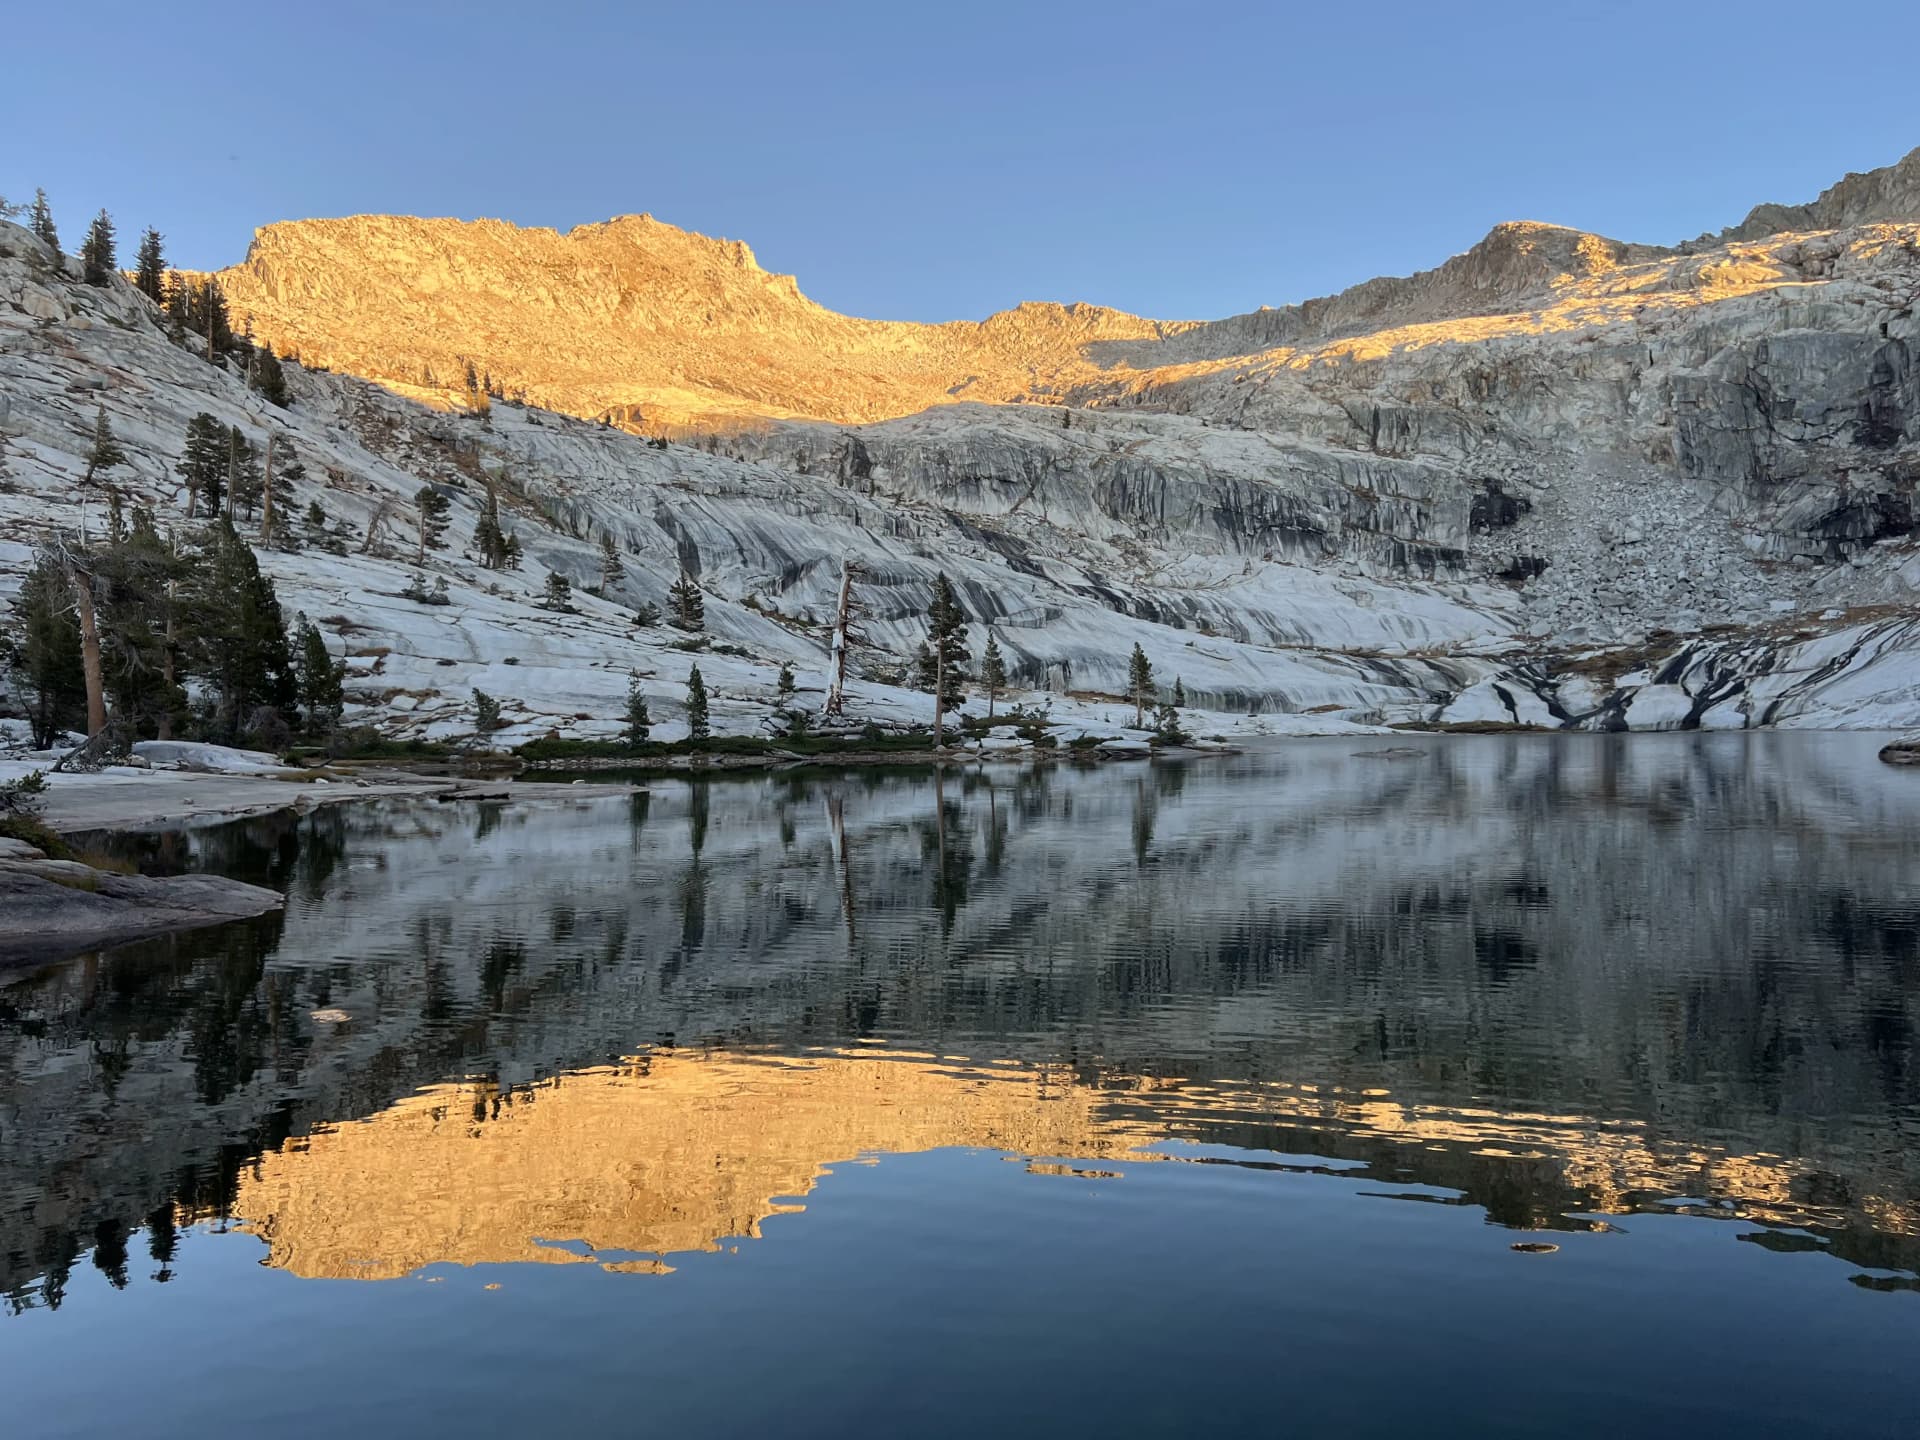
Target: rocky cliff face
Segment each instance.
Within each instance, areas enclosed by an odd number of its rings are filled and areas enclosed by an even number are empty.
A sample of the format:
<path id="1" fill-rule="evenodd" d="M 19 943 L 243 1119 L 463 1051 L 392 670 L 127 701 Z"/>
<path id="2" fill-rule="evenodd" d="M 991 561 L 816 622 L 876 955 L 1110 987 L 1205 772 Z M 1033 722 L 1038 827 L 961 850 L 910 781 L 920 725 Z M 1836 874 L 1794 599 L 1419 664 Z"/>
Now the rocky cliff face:
<path id="1" fill-rule="evenodd" d="M 1722 231 L 1716 236 L 1704 236 L 1690 248 L 1761 238 L 1780 232 L 1831 230 L 1867 224 L 1910 220 L 1920 213 L 1920 150 L 1912 151 L 1892 165 L 1864 173 L 1850 173 L 1808 204 L 1762 204 L 1755 207 L 1741 224 Z"/>
<path id="2" fill-rule="evenodd" d="M 124 287 L 88 289 L 9 226 L 0 271 L 0 428 L 16 439 L 15 498 L 0 497 L 0 526 L 18 545 L 74 502 L 95 404 L 134 445 L 132 493 L 169 511 L 182 501 L 170 470 L 195 410 L 297 445 L 330 513 L 358 537 L 430 479 L 454 498 L 453 549 L 425 561 L 453 587 L 452 612 L 426 617 L 401 596 L 413 556 L 403 533 L 341 555 L 270 558 L 294 605 L 334 620 L 344 649 L 374 651 L 355 694 L 382 723 L 446 732 L 472 684 L 505 696 L 528 733 L 612 725 L 630 668 L 659 680 L 656 714 L 671 714 L 687 663 L 671 632 L 634 632 L 630 615 L 686 568 L 708 588 L 713 637 L 742 654 L 709 658 L 722 724 L 757 725 L 781 659 L 815 675 L 841 560 L 863 565 L 868 670 L 913 648 L 934 572 L 952 574 L 975 621 L 993 625 L 1019 683 L 1069 697 L 1118 693 L 1135 642 L 1218 719 L 1320 710 L 1360 722 L 1438 716 L 1592 725 L 1907 724 L 1920 717 L 1903 610 L 1920 584 L 1913 495 L 1920 471 L 1920 218 L 1913 159 L 1849 181 L 1793 215 L 1842 227 L 1654 248 L 1534 223 L 1508 225 L 1433 271 L 1207 324 L 1155 322 L 1087 306 L 1026 305 L 982 321 L 933 326 L 852 319 L 820 308 L 739 246 L 634 216 L 561 234 L 498 224 L 374 217 L 268 226 L 224 284 L 258 334 L 298 354 L 291 411 L 274 411 L 230 374 L 165 341 L 145 303 Z M 464 551 L 487 484 L 503 492 L 533 561 L 522 576 L 482 572 Z M 603 534 L 628 557 L 620 585 L 559 618 L 533 605 L 548 569 L 591 584 Z M 511 398 L 483 418 L 450 402 L 470 362 Z M 1670 681 L 1684 699 L 1631 700 L 1684 654 Z M 904 715 L 918 702 L 882 687 L 872 703 Z"/>
<path id="3" fill-rule="evenodd" d="M 637 214 L 560 233 L 498 222 L 371 216 L 270 225 L 257 233 L 245 263 L 220 275 L 237 315 L 251 315 L 258 333 L 305 359 L 429 395 L 458 390 L 470 362 L 516 397 L 587 418 L 611 417 L 650 430 L 791 416 L 858 422 L 905 414 L 957 398 L 1002 402 L 1026 397 L 1040 375 L 1094 342 L 1152 338 L 1164 327 L 1097 306 L 1030 305 L 980 323 L 937 325 L 862 320 L 830 312 L 802 295 L 793 276 L 768 274 L 743 242 L 715 240 Z"/>

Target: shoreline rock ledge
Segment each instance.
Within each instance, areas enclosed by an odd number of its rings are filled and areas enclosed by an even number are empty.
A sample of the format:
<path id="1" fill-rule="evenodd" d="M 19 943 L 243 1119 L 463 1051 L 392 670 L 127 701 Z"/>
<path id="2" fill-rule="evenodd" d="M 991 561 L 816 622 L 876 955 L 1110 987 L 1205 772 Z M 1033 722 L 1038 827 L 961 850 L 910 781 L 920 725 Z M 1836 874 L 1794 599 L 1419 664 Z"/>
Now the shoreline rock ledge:
<path id="1" fill-rule="evenodd" d="M 155 877 L 116 874 L 71 861 L 52 859 L 22 842 L 0 840 L 0 967 L 57 959 L 66 955 L 260 915 L 283 907 L 283 897 L 276 891 L 221 877 L 202 875 Z"/>
<path id="2" fill-rule="evenodd" d="M 1909 735 L 1889 743 L 1878 752 L 1880 761 L 1895 765 L 1920 765 L 1920 735 Z"/>

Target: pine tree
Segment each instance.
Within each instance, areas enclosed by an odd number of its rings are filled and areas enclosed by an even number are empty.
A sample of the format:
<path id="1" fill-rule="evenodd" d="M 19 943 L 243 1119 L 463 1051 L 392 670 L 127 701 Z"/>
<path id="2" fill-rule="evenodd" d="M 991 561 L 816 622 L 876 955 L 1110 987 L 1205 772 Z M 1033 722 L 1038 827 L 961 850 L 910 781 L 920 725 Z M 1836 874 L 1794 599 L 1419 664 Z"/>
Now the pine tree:
<path id="1" fill-rule="evenodd" d="M 928 608 L 928 645 L 931 653 L 933 690 L 935 695 L 934 732 L 936 746 L 940 743 L 946 709 L 963 705 L 969 655 L 967 619 L 947 576 L 942 572 L 936 576 L 933 599 Z"/>
<path id="2" fill-rule="evenodd" d="M 708 697 L 703 678 L 697 664 L 690 669 L 686 691 L 686 707 L 689 739 L 696 743 L 704 742 L 710 736 Z"/>
<path id="3" fill-rule="evenodd" d="M 264 496 L 264 477 L 257 450 L 236 425 L 228 432 L 227 512 L 230 517 L 236 510 L 243 509 L 250 520 Z"/>
<path id="4" fill-rule="evenodd" d="M 93 555 L 97 624 L 102 652 L 103 683 L 114 716 L 138 735 L 170 738 L 175 722 L 186 713 L 187 695 L 179 680 L 177 587 L 190 573 L 190 560 L 159 534 L 151 512 L 137 506 L 125 531 Z"/>
<path id="5" fill-rule="evenodd" d="M 509 571 L 518 571 L 521 567 L 523 556 L 522 546 L 514 532 L 508 532 L 504 538 L 502 566 Z"/>
<path id="6" fill-rule="evenodd" d="M 248 384 L 271 403 L 281 408 L 288 408 L 291 404 L 291 397 L 283 367 L 270 346 L 262 345 L 255 349 L 249 371 Z"/>
<path id="7" fill-rule="evenodd" d="M 626 708 L 626 724 L 623 737 L 628 750 L 638 752 L 649 742 L 652 721 L 639 676 L 635 674 L 630 677 Z"/>
<path id="8" fill-rule="evenodd" d="M 187 485 L 189 497 L 188 514 L 192 516 L 202 503 L 210 516 L 218 514 L 224 497 L 229 441 L 226 429 L 213 415 L 203 412 L 194 417 L 187 425 L 185 452 L 176 469 Z"/>
<path id="9" fill-rule="evenodd" d="M 487 736 L 503 726 L 499 702 L 485 692 L 475 689 L 473 693 L 473 703 L 475 715 L 475 728 L 478 735 Z"/>
<path id="10" fill-rule="evenodd" d="M 778 673 L 776 684 L 776 692 L 779 702 L 784 706 L 795 694 L 796 684 L 790 663 L 783 662 Z"/>
<path id="11" fill-rule="evenodd" d="M 491 407 L 490 396 L 473 363 L 470 359 L 465 363 L 464 376 L 465 402 L 470 412 L 483 418 L 490 417 Z"/>
<path id="12" fill-rule="evenodd" d="M 424 564 L 427 549 L 442 549 L 451 506 L 449 499 L 432 484 L 426 484 L 416 493 L 415 504 L 417 519 L 418 543 L 416 564 Z"/>
<path id="13" fill-rule="evenodd" d="M 91 223 L 82 246 L 81 255 L 86 283 L 96 286 L 105 286 L 113 275 L 117 266 L 115 230 L 107 210 L 102 209 Z"/>
<path id="14" fill-rule="evenodd" d="M 177 271 L 169 271 L 163 288 L 169 339 L 176 345 L 184 346 L 191 323 L 192 300 L 189 283 Z"/>
<path id="15" fill-rule="evenodd" d="M 548 574 L 543 597 L 540 603 L 541 608 L 560 613 L 570 613 L 573 609 L 571 602 L 571 583 L 565 575 L 555 571 Z"/>
<path id="16" fill-rule="evenodd" d="M 1007 674 L 1003 656 L 991 631 L 989 632 L 982 659 L 980 678 L 988 697 L 988 718 L 993 717 L 995 700 L 1007 681 Z"/>
<path id="17" fill-rule="evenodd" d="M 1171 702 L 1176 709 L 1185 708 L 1187 704 L 1187 698 L 1181 678 L 1177 675 L 1173 688 Z"/>
<path id="18" fill-rule="evenodd" d="M 103 406 L 96 409 L 96 421 L 83 484 L 90 485 L 102 472 L 128 464 L 126 454 L 114 437 Z"/>
<path id="19" fill-rule="evenodd" d="M 625 580 L 624 566 L 611 533 L 603 531 L 600 542 L 601 549 L 600 590 L 603 595 L 610 595 Z"/>
<path id="20" fill-rule="evenodd" d="M 223 291 L 216 280 L 209 278 L 190 285 L 185 326 L 205 344 L 207 360 L 216 364 L 235 346 L 228 307 Z"/>
<path id="21" fill-rule="evenodd" d="M 291 713 L 299 697 L 283 615 L 271 580 L 260 572 L 256 555 L 229 523 L 218 519 L 202 537 L 199 563 L 195 566 L 188 610 L 194 619 L 189 666 L 213 700 L 208 726 L 214 738 L 231 744 L 259 726 L 262 715 Z"/>
<path id="22" fill-rule="evenodd" d="M 675 627 L 687 632 L 701 632 L 705 630 L 703 593 L 690 575 L 684 571 L 669 589 L 669 601 L 673 617 L 671 622 Z"/>
<path id="23" fill-rule="evenodd" d="M 911 662 L 911 669 L 915 688 L 928 693 L 935 691 L 937 680 L 937 663 L 932 648 L 924 641 L 918 645 Z"/>
<path id="24" fill-rule="evenodd" d="M 1190 737 L 1182 728 L 1177 708 L 1172 703 L 1163 703 L 1157 708 L 1153 730 L 1153 743 L 1159 745 L 1183 745 Z"/>
<path id="25" fill-rule="evenodd" d="M 486 493 L 486 500 L 475 528 L 475 547 L 479 551 L 481 562 L 487 569 L 505 569 L 508 556 L 508 537 L 501 527 L 499 520 L 497 489 L 489 483 Z"/>
<path id="26" fill-rule="evenodd" d="M 344 705 L 344 684 L 347 668 L 345 660 L 333 660 L 322 632 L 302 614 L 295 618 L 298 642 L 295 666 L 300 704 L 304 710 L 308 734 L 318 737 L 328 736 L 337 728 Z"/>
<path id="27" fill-rule="evenodd" d="M 73 612 L 71 585 L 57 555 L 40 549 L 11 605 L 13 620 L 4 637 L 16 702 L 27 718 L 34 748 L 49 749 L 61 732 L 83 723 L 87 709 L 79 627 Z"/>
<path id="28" fill-rule="evenodd" d="M 45 190 L 37 187 L 34 201 L 31 208 L 29 226 L 35 237 L 58 254 L 62 251 L 60 242 Z"/>
<path id="29" fill-rule="evenodd" d="M 1129 694 L 1135 706 L 1135 728 L 1140 728 L 1144 723 L 1144 707 L 1154 691 L 1154 677 L 1151 663 L 1140 645 L 1135 643 L 1130 660 L 1128 680 Z"/>
<path id="30" fill-rule="evenodd" d="M 143 234 L 136 258 L 135 286 L 157 304 L 167 301 L 167 271 L 163 248 L 163 237 L 157 229 L 150 227 Z"/>

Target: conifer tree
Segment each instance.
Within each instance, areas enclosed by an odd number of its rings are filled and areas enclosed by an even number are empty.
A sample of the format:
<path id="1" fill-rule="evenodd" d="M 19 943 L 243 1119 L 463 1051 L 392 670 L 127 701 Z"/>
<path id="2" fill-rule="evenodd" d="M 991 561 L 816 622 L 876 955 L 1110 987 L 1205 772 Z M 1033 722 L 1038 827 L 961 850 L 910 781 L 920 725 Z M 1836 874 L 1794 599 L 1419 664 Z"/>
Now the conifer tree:
<path id="1" fill-rule="evenodd" d="M 34 236 L 58 254 L 62 249 L 44 188 L 37 188 L 30 213 L 29 226 Z"/>
<path id="2" fill-rule="evenodd" d="M 476 688 L 473 692 L 476 732 L 483 737 L 501 728 L 503 724 L 498 700 Z"/>
<path id="3" fill-rule="evenodd" d="M 96 421 L 83 484 L 89 485 L 104 471 L 124 466 L 128 463 L 126 454 L 114 436 L 102 405 L 96 408 Z"/>
<path id="4" fill-rule="evenodd" d="M 672 609 L 672 624 L 683 631 L 704 632 L 704 596 L 698 585 L 684 570 L 669 590 L 669 602 Z"/>
<path id="5" fill-rule="evenodd" d="M 1171 702 L 1176 709 L 1185 708 L 1187 704 L 1187 699 L 1182 679 L 1177 675 L 1173 688 Z"/>
<path id="6" fill-rule="evenodd" d="M 115 272 L 117 262 L 115 230 L 106 209 L 102 209 L 91 223 L 82 246 L 81 255 L 86 283 L 96 286 L 105 286 Z"/>
<path id="7" fill-rule="evenodd" d="M 308 734 L 318 737 L 328 736 L 337 728 L 344 705 L 344 682 L 347 669 L 345 659 L 335 661 L 328 650 L 323 633 L 303 615 L 297 615 L 298 646 L 294 661 L 300 703 L 304 711 Z"/>
<path id="8" fill-rule="evenodd" d="M 189 292 L 187 327 L 206 345 L 206 359 L 216 364 L 233 348 L 234 340 L 227 303 L 223 291 L 216 279 L 209 278 L 191 285 Z"/>
<path id="9" fill-rule="evenodd" d="M 226 429 L 213 415 L 203 412 L 194 417 L 187 425 L 185 452 L 176 469 L 186 483 L 189 496 L 188 514 L 190 518 L 203 503 L 209 516 L 218 515 L 225 492 L 229 439 Z"/>
<path id="10" fill-rule="evenodd" d="M 937 664 L 933 651 L 927 642 L 921 641 L 912 657 L 911 668 L 915 688 L 928 693 L 934 692 L 937 680 Z"/>
<path id="11" fill-rule="evenodd" d="M 291 403 L 291 396 L 282 364 L 269 345 L 259 345 L 254 351 L 249 369 L 248 384 L 271 403 L 281 408 L 288 408 Z"/>
<path id="12" fill-rule="evenodd" d="M 782 705 L 791 700 L 796 690 L 795 678 L 790 663 L 783 662 L 778 673 L 776 684 L 777 698 Z"/>
<path id="13" fill-rule="evenodd" d="M 623 737 L 628 750 L 637 752 L 649 742 L 652 723 L 650 713 L 638 674 L 632 674 L 630 680 L 626 705 L 626 723 Z"/>
<path id="14" fill-rule="evenodd" d="M 163 237 L 157 229 L 150 227 L 144 232 L 136 257 L 136 287 L 158 305 L 167 301 L 167 271 L 163 248 Z"/>
<path id="15" fill-rule="evenodd" d="M 988 718 L 993 717 L 995 700 L 1007 681 L 1007 674 L 1003 656 L 991 631 L 989 632 L 982 658 L 980 678 L 988 699 Z"/>
<path id="16" fill-rule="evenodd" d="M 232 744 L 253 727 L 259 712 L 289 714 L 299 698 L 283 615 L 271 580 L 261 573 L 254 552 L 225 520 L 216 520 L 203 537 L 201 557 L 192 578 L 191 611 L 194 617 L 191 666 L 213 701 L 208 725 L 215 739 Z"/>
<path id="17" fill-rule="evenodd" d="M 699 668 L 696 663 L 690 670 L 687 682 L 686 699 L 688 738 L 695 743 L 705 742 L 710 736 L 708 694 Z"/>
<path id="18" fill-rule="evenodd" d="M 565 575 L 554 570 L 548 574 L 541 604 L 541 608 L 561 613 L 571 612 L 573 608 L 571 604 L 571 583 Z"/>
<path id="19" fill-rule="evenodd" d="M 1148 700 L 1154 691 L 1154 680 L 1151 662 L 1137 641 L 1130 656 L 1128 683 L 1130 696 L 1135 706 L 1135 728 L 1140 728 L 1144 723 L 1144 709 Z"/>
<path id="20" fill-rule="evenodd" d="M 1177 708 L 1171 702 L 1162 702 L 1157 709 L 1153 729 L 1153 743 L 1161 745 L 1183 745 L 1190 737 L 1182 728 Z"/>
<path id="21" fill-rule="evenodd" d="M 465 403 L 470 412 L 483 418 L 490 417 L 491 407 L 490 396 L 472 361 L 465 362 L 464 377 Z"/>
<path id="22" fill-rule="evenodd" d="M 183 623 L 175 597 L 181 581 L 190 575 L 190 561 L 158 533 L 151 511 L 136 506 L 128 529 L 92 556 L 104 685 L 114 716 L 136 734 L 170 739 L 176 720 L 185 714 L 187 697 L 179 679 L 180 663 L 178 640 Z"/>
<path id="23" fill-rule="evenodd" d="M 229 518 L 239 509 L 243 509 L 250 520 L 263 499 L 265 483 L 257 450 L 236 425 L 229 430 L 226 504 Z"/>
<path id="24" fill-rule="evenodd" d="M 183 346 L 190 327 L 192 304 L 189 284 L 177 271 L 168 271 L 164 286 L 164 300 L 169 338 L 174 344 Z"/>
<path id="25" fill-rule="evenodd" d="M 603 531 L 600 541 L 601 551 L 600 588 L 602 595 L 610 595 L 625 580 L 624 566 L 611 533 Z"/>
<path id="26" fill-rule="evenodd" d="M 418 539 L 416 564 L 424 564 L 427 550 L 443 548 L 451 505 L 450 500 L 432 484 L 422 485 L 415 497 Z"/>
<path id="27" fill-rule="evenodd" d="M 506 567 L 508 538 L 499 521 L 497 489 L 488 483 L 485 502 L 475 528 L 475 547 L 479 553 L 482 565 L 490 569 L 500 569 Z"/>
<path id="28" fill-rule="evenodd" d="M 508 532 L 505 537 L 502 553 L 503 554 L 502 565 L 505 570 L 518 571 L 521 567 L 524 552 L 515 532 Z"/>
<path id="29" fill-rule="evenodd" d="M 945 572 L 936 575 L 933 599 L 928 608 L 928 646 L 932 663 L 932 686 L 935 696 L 934 733 L 936 746 L 940 743 L 946 708 L 957 708 L 963 703 L 969 655 L 967 619 Z"/>
<path id="30" fill-rule="evenodd" d="M 79 627 L 74 615 L 70 583 L 57 556 L 45 549 L 38 551 L 22 585 L 11 603 L 12 619 L 4 638 L 9 660 L 8 668 L 19 709 L 26 715 L 35 749 L 49 748 L 60 733 L 83 722 L 87 710 Z"/>

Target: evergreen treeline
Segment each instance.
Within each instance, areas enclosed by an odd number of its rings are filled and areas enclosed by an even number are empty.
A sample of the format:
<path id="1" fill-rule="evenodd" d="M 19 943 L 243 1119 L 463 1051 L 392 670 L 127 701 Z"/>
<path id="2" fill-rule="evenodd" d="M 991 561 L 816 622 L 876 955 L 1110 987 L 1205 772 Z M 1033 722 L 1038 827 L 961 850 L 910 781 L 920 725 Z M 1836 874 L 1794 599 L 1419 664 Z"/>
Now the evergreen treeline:
<path id="1" fill-rule="evenodd" d="M 82 628 L 75 596 L 81 582 L 90 587 L 101 658 L 101 680 L 109 718 L 129 739 L 191 737 L 278 749 L 297 731 L 324 736 L 338 723 L 345 663 L 326 658 L 324 639 L 303 617 L 292 639 L 271 580 L 261 573 L 252 548 L 223 517 L 185 537 L 162 536 L 150 512 L 141 507 L 123 533 L 76 553 L 53 546 L 41 549 L 12 607 L 14 640 L 9 672 L 38 747 L 49 747 L 62 731 L 85 728 L 87 713 Z"/>

